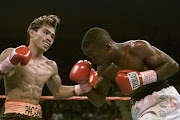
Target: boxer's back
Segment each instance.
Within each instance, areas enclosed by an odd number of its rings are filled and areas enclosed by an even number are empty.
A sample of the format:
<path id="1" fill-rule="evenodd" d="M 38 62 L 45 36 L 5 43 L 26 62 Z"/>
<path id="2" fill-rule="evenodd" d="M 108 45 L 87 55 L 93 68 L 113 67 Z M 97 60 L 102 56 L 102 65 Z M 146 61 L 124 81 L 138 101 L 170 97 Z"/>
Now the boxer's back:
<path id="1" fill-rule="evenodd" d="M 120 51 L 120 57 L 117 58 L 114 63 L 116 67 L 116 72 L 120 70 L 126 69 L 138 71 L 144 71 L 155 68 L 157 66 L 153 66 L 146 63 L 143 56 L 144 56 L 144 54 L 140 55 L 142 49 L 141 48 L 144 47 L 143 49 L 146 50 L 146 46 L 145 46 L 146 42 L 141 40 L 130 40 L 132 41 L 128 41 L 124 43 L 123 42 L 123 46 L 121 43 L 121 47 L 123 47 L 122 51 Z M 163 87 L 168 86 L 168 82 L 166 80 L 164 81 L 158 81 L 158 82 L 146 85 L 139 88 L 133 93 L 132 92 L 132 96 L 140 96 L 140 98 L 152 93 L 152 92 L 157 90 L 158 91 L 163 88 Z M 114 72 L 113 69 L 107 72 L 108 74 L 108 78 L 112 78 L 113 81 L 116 76 L 117 75 L 112 72 Z M 102 70 L 99 70 L 101 75 L 101 71 L 103 73 L 104 70 L 100 69 Z M 102 66 L 101 68 L 103 68 Z M 111 72 L 113 73 L 110 73 Z M 111 76 L 112 75 L 114 76 Z"/>

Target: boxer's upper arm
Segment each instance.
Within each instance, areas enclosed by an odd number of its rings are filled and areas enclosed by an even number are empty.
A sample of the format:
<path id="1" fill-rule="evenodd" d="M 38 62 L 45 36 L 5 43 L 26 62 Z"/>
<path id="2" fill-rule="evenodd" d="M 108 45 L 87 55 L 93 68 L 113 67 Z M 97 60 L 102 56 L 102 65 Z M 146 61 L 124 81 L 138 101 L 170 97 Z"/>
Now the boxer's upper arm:
<path id="1" fill-rule="evenodd" d="M 150 69 L 151 69 L 155 70 L 158 76 L 158 80 L 165 79 L 171 76 L 176 73 L 179 69 L 179 66 L 175 60 L 174 60 L 168 55 L 162 51 L 153 46 L 152 46 L 147 42 L 143 43 L 141 43 L 143 44 L 139 46 L 139 50 L 137 52 L 140 57 L 141 57 L 144 62 L 149 68 Z"/>
<path id="2" fill-rule="evenodd" d="M 164 58 L 164 55 L 156 48 L 152 46 L 146 41 L 140 41 L 136 42 L 136 43 L 133 49 L 134 55 L 135 53 L 137 57 L 138 56 L 145 64 L 146 65 L 151 68 L 155 68 L 161 65 L 165 62 L 163 58 Z"/>
<path id="3" fill-rule="evenodd" d="M 57 65 L 53 60 L 51 65 L 53 69 L 53 73 L 54 73 L 46 83 L 47 85 L 54 97 L 59 99 L 64 98 L 62 99 L 73 96 L 74 86 L 68 86 L 62 85 L 62 81 L 59 75 L 58 74 L 58 67 Z"/>
<path id="4" fill-rule="evenodd" d="M 153 48 L 155 52 L 154 56 L 152 56 L 148 58 L 146 58 L 146 62 L 151 66 L 153 66 L 152 69 L 154 66 L 154 70 L 156 71 L 158 78 L 158 80 L 161 80 L 166 79 L 170 77 L 175 74 L 175 73 L 179 71 L 179 66 L 177 62 L 168 55 L 165 53 L 154 47 L 151 48 Z"/>
<path id="5" fill-rule="evenodd" d="M 169 56 L 155 47 L 153 46 L 151 46 L 151 49 L 153 50 L 150 51 L 151 55 L 147 54 L 144 59 L 145 63 L 147 63 L 148 66 L 154 68 L 156 68 L 162 65 L 167 62 L 171 62 L 169 61 L 171 58 Z"/>
<path id="6" fill-rule="evenodd" d="M 145 43 L 142 50 L 141 49 L 142 58 L 147 65 L 151 68 L 154 68 L 155 69 L 159 67 L 164 64 L 169 64 L 173 65 L 177 64 L 171 57 L 162 51 L 157 48 L 153 46 L 151 46 L 148 42 L 146 43 Z"/>
<path id="7" fill-rule="evenodd" d="M 9 55 L 13 50 L 13 48 L 8 48 L 6 49 L 1 53 L 0 58 L 0 63 L 8 57 Z"/>
<path id="8" fill-rule="evenodd" d="M 53 95 L 54 96 L 56 96 L 56 93 L 58 93 L 61 86 L 61 79 L 59 75 L 58 74 L 58 69 L 57 64 L 53 61 L 52 60 L 51 65 L 53 69 L 53 73 L 51 77 L 50 78 L 46 83 L 49 89 Z"/>
<path id="9" fill-rule="evenodd" d="M 1 53 L 0 58 L 0 63 L 6 59 L 13 50 L 13 48 L 8 48 L 6 49 Z M 0 79 L 2 79 L 2 75 L 0 75 Z"/>

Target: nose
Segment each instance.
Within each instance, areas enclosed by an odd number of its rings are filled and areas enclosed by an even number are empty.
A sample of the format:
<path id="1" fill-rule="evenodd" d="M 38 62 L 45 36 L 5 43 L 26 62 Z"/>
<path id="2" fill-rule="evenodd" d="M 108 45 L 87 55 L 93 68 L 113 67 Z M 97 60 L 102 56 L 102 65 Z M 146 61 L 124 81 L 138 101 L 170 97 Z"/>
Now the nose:
<path id="1" fill-rule="evenodd" d="M 50 35 L 47 35 L 46 40 L 50 42 L 52 41 L 52 39 Z"/>

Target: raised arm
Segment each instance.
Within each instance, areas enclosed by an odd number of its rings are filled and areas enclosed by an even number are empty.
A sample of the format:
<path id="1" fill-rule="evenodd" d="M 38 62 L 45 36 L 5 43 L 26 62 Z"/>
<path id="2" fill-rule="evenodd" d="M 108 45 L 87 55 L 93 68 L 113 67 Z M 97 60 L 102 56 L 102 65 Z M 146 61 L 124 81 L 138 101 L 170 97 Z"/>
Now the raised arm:
<path id="1" fill-rule="evenodd" d="M 97 107 L 101 107 L 104 103 L 109 91 L 111 84 L 111 80 L 115 80 L 116 73 L 117 73 L 120 68 L 113 63 L 111 63 L 111 65 L 107 67 L 106 65 L 106 67 L 98 66 L 97 69 L 99 75 L 98 80 L 94 89 L 91 90 L 87 95 L 91 103 Z"/>
<path id="2" fill-rule="evenodd" d="M 101 107 L 103 105 L 108 94 L 109 89 L 111 85 L 111 81 L 108 79 L 101 76 L 99 76 L 98 79 L 99 82 L 100 80 L 100 83 L 97 88 L 94 88 L 88 93 L 87 94 L 89 100 L 93 105 L 97 107 Z"/>
<path id="3" fill-rule="evenodd" d="M 0 67 L 0 73 L 1 75 L 5 75 L 7 73 L 13 68 L 20 63 L 21 66 L 23 66 L 27 65 L 30 59 L 32 54 L 29 48 L 23 45 L 21 46 L 20 46 L 16 48 L 12 49 L 13 48 L 9 48 L 4 51 L 1 56 Z"/>
<path id="4" fill-rule="evenodd" d="M 9 55 L 13 50 L 13 48 L 8 48 L 6 49 L 1 53 L 0 58 L 0 66 L 1 68 L 0 69 L 2 69 L 2 63 Z M 1 73 L 0 75 L 0 79 L 2 79 L 3 75 Z"/>
<path id="5" fill-rule="evenodd" d="M 52 62 L 52 66 L 54 70 L 54 73 L 51 77 L 46 83 L 53 96 L 56 98 L 66 98 L 70 97 L 74 95 L 73 93 L 74 89 L 74 86 L 68 86 L 62 85 L 61 79 L 59 75 L 58 74 L 58 68 L 56 63 L 54 62 Z"/>

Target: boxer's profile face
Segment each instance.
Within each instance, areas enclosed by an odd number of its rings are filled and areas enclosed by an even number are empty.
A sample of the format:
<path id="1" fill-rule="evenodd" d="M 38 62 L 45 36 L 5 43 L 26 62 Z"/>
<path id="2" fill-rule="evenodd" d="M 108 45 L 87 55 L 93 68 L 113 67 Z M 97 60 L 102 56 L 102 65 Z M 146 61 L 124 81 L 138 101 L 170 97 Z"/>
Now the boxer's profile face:
<path id="1" fill-rule="evenodd" d="M 35 46 L 39 48 L 45 52 L 50 48 L 54 41 L 55 35 L 55 30 L 52 26 L 46 25 L 44 25 L 36 31 L 32 30 L 30 32 L 30 38 L 31 38 L 30 42 L 32 42 Z"/>

